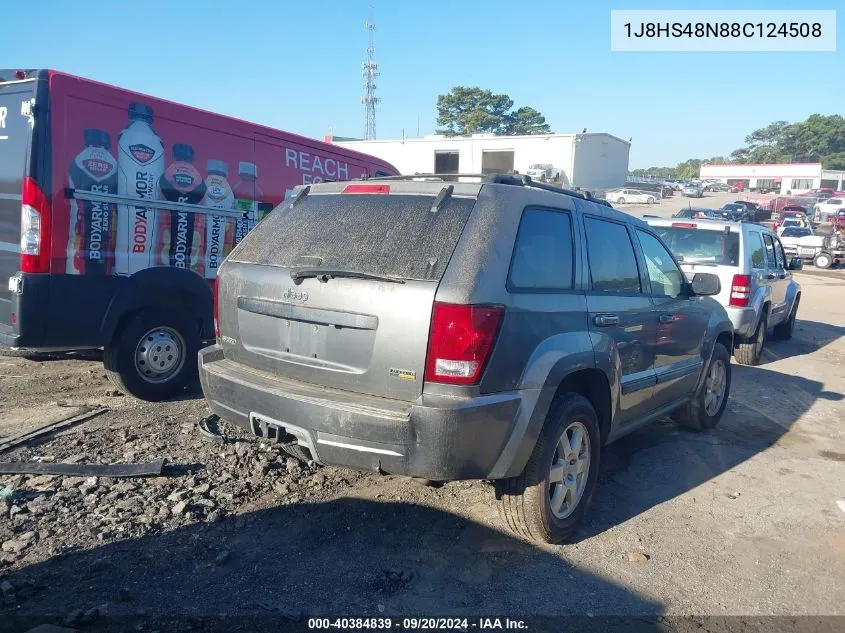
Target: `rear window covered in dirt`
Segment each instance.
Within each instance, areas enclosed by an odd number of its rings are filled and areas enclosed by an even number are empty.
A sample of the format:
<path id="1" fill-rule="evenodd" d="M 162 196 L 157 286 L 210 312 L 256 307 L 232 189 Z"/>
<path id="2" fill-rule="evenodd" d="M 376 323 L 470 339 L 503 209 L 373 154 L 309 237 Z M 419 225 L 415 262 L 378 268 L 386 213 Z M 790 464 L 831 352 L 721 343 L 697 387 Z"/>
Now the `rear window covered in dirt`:
<path id="1" fill-rule="evenodd" d="M 285 267 L 303 266 L 338 269 L 397 277 L 403 279 L 440 280 L 474 205 L 475 199 L 452 198 L 435 213 L 430 212 L 435 196 L 391 195 L 310 195 L 293 208 L 280 207 L 270 214 L 250 233 L 230 256 L 232 260 Z M 310 258 L 322 258 L 318 265 Z"/>

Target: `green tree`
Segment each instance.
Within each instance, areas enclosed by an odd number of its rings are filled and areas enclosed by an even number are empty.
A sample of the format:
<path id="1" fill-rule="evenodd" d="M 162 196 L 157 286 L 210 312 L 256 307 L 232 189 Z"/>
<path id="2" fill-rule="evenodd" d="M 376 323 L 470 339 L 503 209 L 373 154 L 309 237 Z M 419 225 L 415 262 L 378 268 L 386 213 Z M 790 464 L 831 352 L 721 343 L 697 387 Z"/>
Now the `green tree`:
<path id="1" fill-rule="evenodd" d="M 545 117 L 538 111 L 528 106 L 524 106 L 505 116 L 505 133 L 508 135 L 522 135 L 547 134 L 551 132 L 550 126 L 546 122 Z"/>
<path id="2" fill-rule="evenodd" d="M 506 94 L 494 94 L 490 90 L 474 87 L 456 86 L 447 94 L 438 95 L 437 104 L 437 123 L 440 128 L 436 132 L 450 136 L 461 136 L 489 132 L 505 135 L 510 134 L 541 134 L 550 132 L 550 128 L 541 113 L 530 107 L 522 107 L 512 112 L 513 100 Z"/>

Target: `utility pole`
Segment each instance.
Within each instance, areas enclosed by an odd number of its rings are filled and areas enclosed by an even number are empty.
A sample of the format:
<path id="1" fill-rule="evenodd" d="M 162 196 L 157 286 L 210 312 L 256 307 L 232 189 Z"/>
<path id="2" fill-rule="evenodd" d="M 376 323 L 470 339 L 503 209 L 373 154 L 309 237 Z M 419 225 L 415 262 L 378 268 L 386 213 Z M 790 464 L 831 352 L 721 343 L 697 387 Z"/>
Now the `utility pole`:
<path id="1" fill-rule="evenodd" d="M 364 93 L 361 97 L 361 102 L 365 107 L 365 115 L 366 119 L 365 128 L 365 140 L 376 140 L 376 108 L 381 99 L 374 94 L 377 87 L 376 78 L 379 74 L 378 69 L 378 65 L 374 59 L 374 38 L 375 24 L 371 21 L 365 22 L 365 27 L 368 32 L 368 38 L 367 57 L 366 61 L 362 62 L 362 85 L 364 89 Z"/>

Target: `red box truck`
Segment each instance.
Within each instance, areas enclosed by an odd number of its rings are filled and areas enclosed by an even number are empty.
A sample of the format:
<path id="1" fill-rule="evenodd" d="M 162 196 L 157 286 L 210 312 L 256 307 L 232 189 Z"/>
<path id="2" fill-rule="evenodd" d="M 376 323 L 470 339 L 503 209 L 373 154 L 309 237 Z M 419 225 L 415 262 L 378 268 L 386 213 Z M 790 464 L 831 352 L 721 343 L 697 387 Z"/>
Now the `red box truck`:
<path id="1" fill-rule="evenodd" d="M 214 338 L 212 286 L 218 266 L 253 226 L 284 199 L 293 186 L 315 182 L 397 174 L 396 168 L 376 158 L 317 141 L 50 70 L 0 70 L 0 331 L 0 344 L 13 348 L 40 351 L 103 348 L 106 371 L 119 388 L 142 399 L 158 400 L 173 396 L 187 385 L 196 373 L 196 353 L 203 342 Z"/>

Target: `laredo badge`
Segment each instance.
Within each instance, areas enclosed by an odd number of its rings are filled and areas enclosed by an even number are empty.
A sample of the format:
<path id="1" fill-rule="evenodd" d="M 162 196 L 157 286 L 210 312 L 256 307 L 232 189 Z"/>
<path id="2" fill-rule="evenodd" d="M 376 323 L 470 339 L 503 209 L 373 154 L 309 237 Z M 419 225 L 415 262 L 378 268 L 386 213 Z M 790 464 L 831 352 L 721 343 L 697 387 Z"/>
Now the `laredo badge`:
<path id="1" fill-rule="evenodd" d="M 393 368 L 390 368 L 389 372 L 391 377 L 400 379 L 405 380 L 409 380 L 413 381 L 416 380 L 416 372 L 414 371 L 405 370 Z"/>

